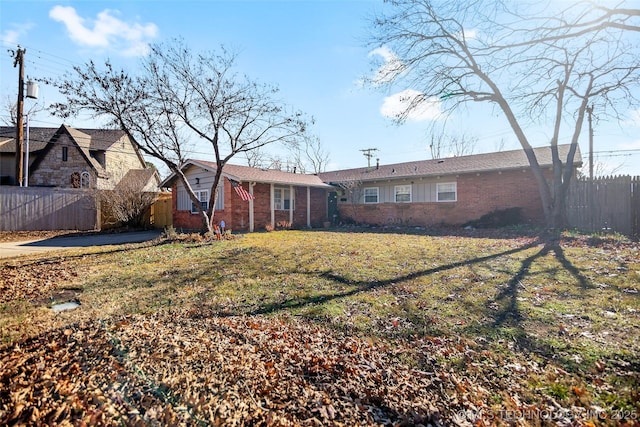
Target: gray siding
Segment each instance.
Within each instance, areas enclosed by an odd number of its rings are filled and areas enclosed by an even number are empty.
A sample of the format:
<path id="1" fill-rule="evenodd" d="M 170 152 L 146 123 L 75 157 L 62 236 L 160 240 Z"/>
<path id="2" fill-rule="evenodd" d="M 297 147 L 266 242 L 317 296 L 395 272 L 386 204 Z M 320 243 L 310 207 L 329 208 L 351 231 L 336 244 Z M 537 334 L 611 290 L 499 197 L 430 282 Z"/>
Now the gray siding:
<path id="1" fill-rule="evenodd" d="M 214 176 L 209 172 L 207 172 L 200 168 L 190 168 L 185 174 L 189 183 L 194 191 L 211 191 L 214 179 Z M 191 210 L 192 203 L 185 188 L 180 181 L 177 181 L 177 210 L 187 211 Z M 215 207 L 215 211 L 224 210 L 224 176 L 218 186 L 218 199 Z"/>
<path id="2" fill-rule="evenodd" d="M 379 189 L 379 199 L 378 203 L 395 203 L 395 187 L 399 185 L 411 185 L 412 197 L 411 201 L 414 203 L 429 202 L 437 202 L 436 188 L 438 183 L 450 183 L 457 182 L 456 177 L 445 177 L 438 179 L 422 179 L 418 178 L 411 180 L 402 180 L 392 181 L 372 182 L 362 183 L 362 189 L 376 187 Z M 364 203 L 364 193 L 361 191 L 359 203 Z"/>

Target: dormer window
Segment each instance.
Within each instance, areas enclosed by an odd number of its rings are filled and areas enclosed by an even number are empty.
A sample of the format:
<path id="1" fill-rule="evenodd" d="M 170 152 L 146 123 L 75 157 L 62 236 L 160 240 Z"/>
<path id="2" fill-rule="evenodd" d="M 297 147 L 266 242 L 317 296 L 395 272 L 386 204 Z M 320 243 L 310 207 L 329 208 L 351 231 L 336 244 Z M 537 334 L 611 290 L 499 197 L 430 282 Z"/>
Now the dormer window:
<path id="1" fill-rule="evenodd" d="M 93 150 L 89 152 L 92 158 L 94 158 L 104 169 L 106 166 L 106 152 L 101 150 L 100 151 L 96 150 Z"/>

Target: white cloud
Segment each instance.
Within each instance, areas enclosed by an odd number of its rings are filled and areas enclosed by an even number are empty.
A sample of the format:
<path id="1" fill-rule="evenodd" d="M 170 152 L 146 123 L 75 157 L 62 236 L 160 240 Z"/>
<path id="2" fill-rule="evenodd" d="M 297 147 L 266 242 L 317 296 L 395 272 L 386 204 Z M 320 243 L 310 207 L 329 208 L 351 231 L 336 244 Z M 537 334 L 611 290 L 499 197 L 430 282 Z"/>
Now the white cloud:
<path id="1" fill-rule="evenodd" d="M 636 127 L 640 127 L 640 109 L 631 110 L 626 120 L 624 120 L 623 124 L 629 126 Z"/>
<path id="2" fill-rule="evenodd" d="M 476 29 L 471 29 L 469 30 L 463 30 L 463 34 L 465 39 L 469 40 L 470 39 L 476 39 L 478 34 Z"/>
<path id="3" fill-rule="evenodd" d="M 3 45 L 14 45 L 18 43 L 18 40 L 20 35 L 19 31 L 15 30 L 5 30 L 0 36 Z"/>
<path id="4" fill-rule="evenodd" d="M 616 148 L 622 150 L 636 150 L 640 149 L 640 139 L 636 139 L 636 140 L 631 141 L 619 144 L 618 144 Z"/>
<path id="5" fill-rule="evenodd" d="M 152 23 L 143 24 L 126 22 L 116 17 L 120 12 L 106 9 L 98 14 L 95 20 L 86 19 L 78 15 L 74 7 L 56 6 L 50 10 L 49 15 L 53 20 L 64 23 L 71 39 L 79 45 L 83 46 L 108 49 L 121 52 L 124 56 L 136 56 L 145 55 L 149 50 L 148 42 L 158 35 L 158 27 Z"/>
<path id="6" fill-rule="evenodd" d="M 7 29 L 0 34 L 0 39 L 3 45 L 15 45 L 19 44 L 19 39 L 23 36 L 32 28 L 34 24 L 26 23 L 24 24 L 11 24 L 12 29 Z"/>
<path id="7" fill-rule="evenodd" d="M 440 100 L 435 97 L 425 97 L 423 93 L 411 89 L 408 89 L 385 98 L 383 104 L 380 109 L 382 115 L 389 118 L 396 119 L 404 117 L 408 120 L 415 121 L 431 121 L 440 119 L 443 115 L 440 106 Z"/>
<path id="8" fill-rule="evenodd" d="M 394 78 L 405 70 L 405 66 L 395 53 L 386 46 L 382 46 L 371 51 L 368 55 L 370 57 L 381 56 L 384 62 L 375 72 L 371 80 L 375 84 L 383 84 L 391 82 Z"/>

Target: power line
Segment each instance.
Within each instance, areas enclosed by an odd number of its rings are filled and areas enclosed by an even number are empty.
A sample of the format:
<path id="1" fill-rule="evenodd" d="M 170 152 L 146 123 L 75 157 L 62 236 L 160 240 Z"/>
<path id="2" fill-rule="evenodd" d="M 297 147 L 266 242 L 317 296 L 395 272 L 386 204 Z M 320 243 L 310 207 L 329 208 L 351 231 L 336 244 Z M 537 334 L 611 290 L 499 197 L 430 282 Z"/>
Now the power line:
<path id="1" fill-rule="evenodd" d="M 379 150 L 376 148 L 369 148 L 367 149 L 363 149 L 359 150 L 364 153 L 362 154 L 367 158 L 368 166 L 369 168 L 371 165 L 371 157 L 372 159 L 374 155 L 373 153 Z"/>

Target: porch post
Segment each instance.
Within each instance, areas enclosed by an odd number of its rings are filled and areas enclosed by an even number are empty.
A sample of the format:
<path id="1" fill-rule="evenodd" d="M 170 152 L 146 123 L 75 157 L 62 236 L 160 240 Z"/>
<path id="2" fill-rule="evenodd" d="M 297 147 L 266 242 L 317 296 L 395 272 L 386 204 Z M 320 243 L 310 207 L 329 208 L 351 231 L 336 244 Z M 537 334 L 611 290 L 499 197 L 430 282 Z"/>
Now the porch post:
<path id="1" fill-rule="evenodd" d="M 272 182 L 270 185 L 270 204 L 271 226 L 275 228 L 275 211 L 274 190 L 274 185 Z"/>
<path id="2" fill-rule="evenodd" d="M 249 232 L 254 232 L 254 199 L 250 197 L 249 202 Z M 249 193 L 253 196 L 254 192 L 254 188 L 255 182 L 250 182 L 249 185 Z"/>
<path id="3" fill-rule="evenodd" d="M 289 216 L 289 221 L 292 226 L 293 226 L 293 209 L 295 201 L 295 197 L 294 188 L 291 184 L 289 187 L 290 193 Z"/>
<path id="4" fill-rule="evenodd" d="M 307 208 L 306 212 L 307 216 L 307 228 L 311 228 L 311 215 L 310 211 L 311 205 L 311 200 L 310 187 L 307 186 L 306 191 L 307 189 Z"/>

